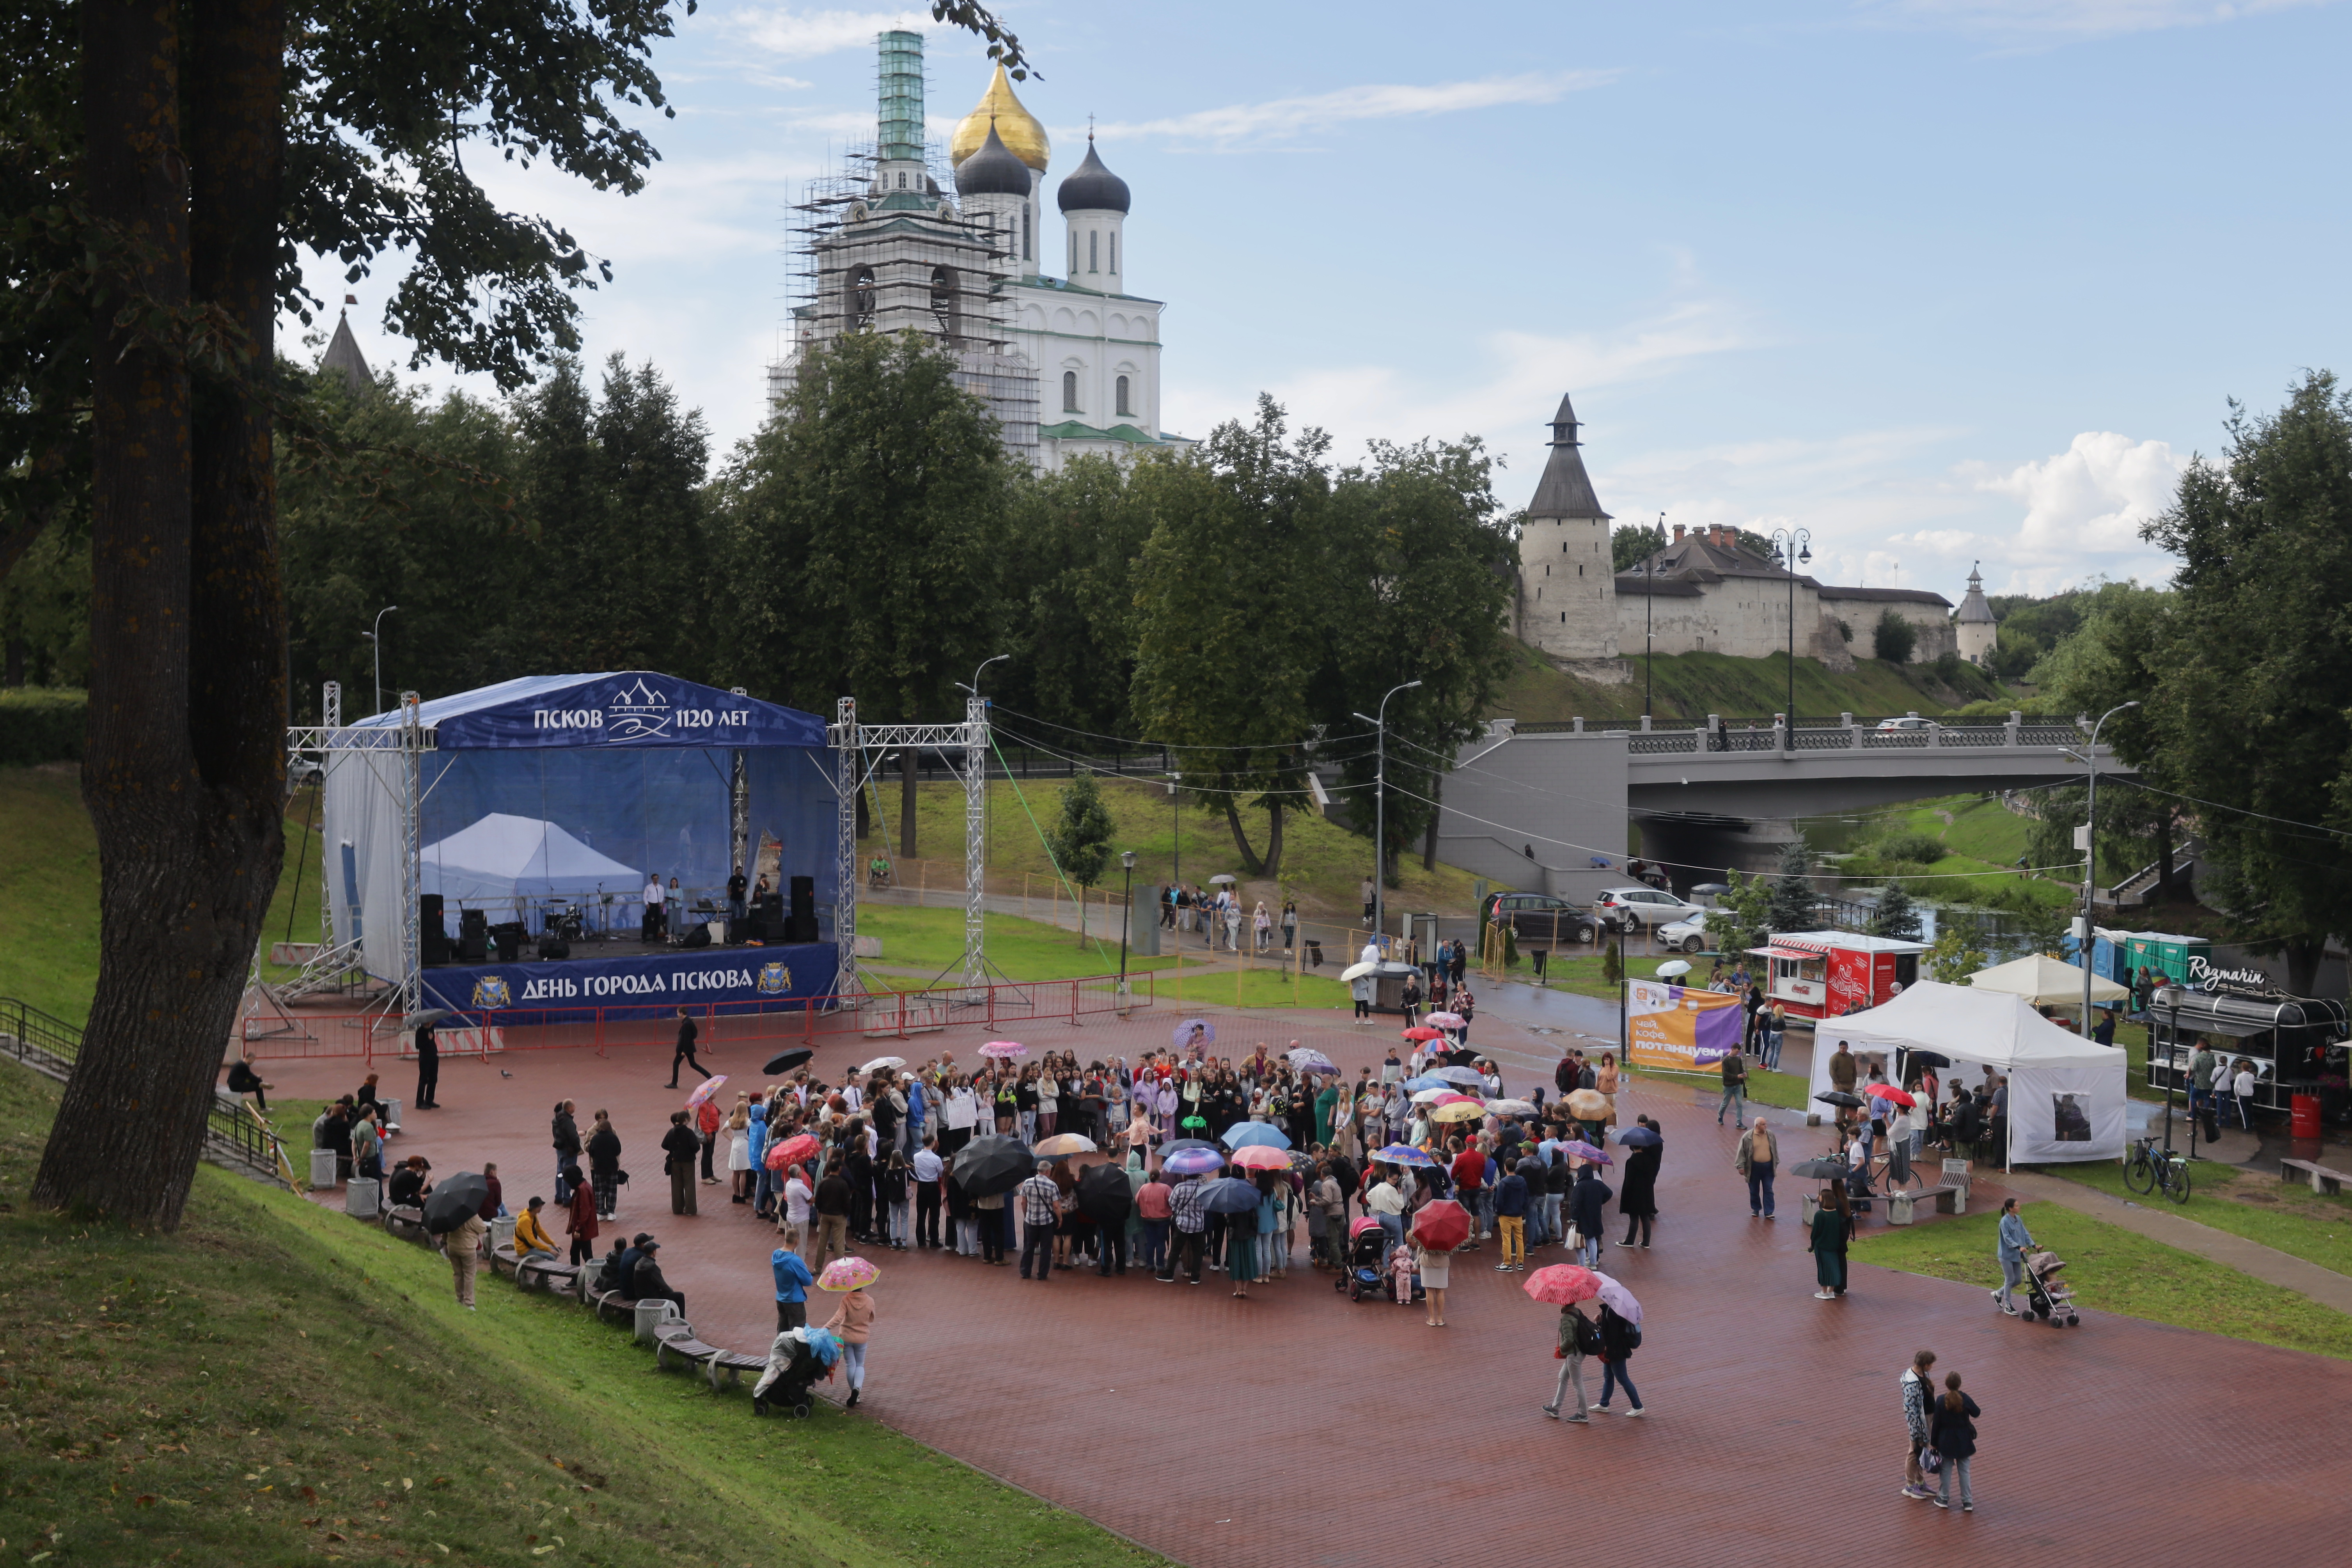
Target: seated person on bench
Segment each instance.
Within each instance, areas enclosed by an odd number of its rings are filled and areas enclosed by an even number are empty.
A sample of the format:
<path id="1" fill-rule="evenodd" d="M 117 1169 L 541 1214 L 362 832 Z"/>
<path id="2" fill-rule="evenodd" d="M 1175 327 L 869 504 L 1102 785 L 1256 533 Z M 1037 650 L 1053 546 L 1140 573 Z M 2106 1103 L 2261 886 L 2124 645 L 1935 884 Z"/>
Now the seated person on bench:
<path id="1" fill-rule="evenodd" d="M 544 1258 L 551 1261 L 559 1256 L 556 1247 L 544 1226 L 541 1215 L 546 1199 L 535 1195 L 530 1201 L 526 1210 L 517 1219 L 513 1243 L 518 1258 L 526 1260 L 536 1258 Z"/>
<path id="2" fill-rule="evenodd" d="M 675 1303 L 682 1315 L 685 1309 L 683 1294 L 669 1288 L 657 1262 L 656 1254 L 661 1243 L 648 1238 L 643 1245 L 634 1270 L 634 1284 L 631 1293 L 635 1300 L 667 1300 Z"/>
<path id="3" fill-rule="evenodd" d="M 420 1206 L 432 1189 L 425 1174 L 432 1167 L 423 1155 L 412 1156 L 397 1168 L 390 1179 L 388 1190 L 389 1205 L 393 1207 Z"/>

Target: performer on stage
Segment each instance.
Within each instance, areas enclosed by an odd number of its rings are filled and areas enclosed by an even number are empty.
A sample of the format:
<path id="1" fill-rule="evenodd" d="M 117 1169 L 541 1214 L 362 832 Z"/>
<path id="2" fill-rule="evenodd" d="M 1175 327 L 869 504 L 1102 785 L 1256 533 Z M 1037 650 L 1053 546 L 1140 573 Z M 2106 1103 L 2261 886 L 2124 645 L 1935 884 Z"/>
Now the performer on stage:
<path id="1" fill-rule="evenodd" d="M 745 920 L 747 912 L 746 902 L 747 879 L 739 863 L 725 886 L 732 921 L 740 922 Z M 740 940 L 730 929 L 730 940 Z"/>
<path id="2" fill-rule="evenodd" d="M 642 895 L 641 941 L 649 943 L 659 940 L 665 932 L 664 908 L 664 890 L 657 873 L 650 873 Z"/>

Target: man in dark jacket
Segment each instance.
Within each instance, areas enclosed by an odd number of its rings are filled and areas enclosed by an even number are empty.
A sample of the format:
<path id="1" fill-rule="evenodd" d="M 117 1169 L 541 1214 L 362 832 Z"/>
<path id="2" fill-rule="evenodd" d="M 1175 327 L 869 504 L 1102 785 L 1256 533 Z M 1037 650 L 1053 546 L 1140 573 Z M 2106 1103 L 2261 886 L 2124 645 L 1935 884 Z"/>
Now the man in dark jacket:
<path id="1" fill-rule="evenodd" d="M 669 1177 L 673 1215 L 692 1215 L 697 1214 L 696 1162 L 701 1148 L 701 1140 L 689 1124 L 689 1113 L 681 1110 L 671 1113 L 670 1124 L 662 1140 L 666 1171 Z"/>
<path id="2" fill-rule="evenodd" d="M 563 1174 L 566 1170 L 577 1166 L 582 1151 L 582 1142 L 575 1118 L 575 1102 L 569 1099 L 557 1103 L 551 1121 L 551 1139 L 558 1169 L 558 1187 L 555 1202 L 568 1207 L 570 1196 Z"/>
<path id="3" fill-rule="evenodd" d="M 1577 1088 L 1578 1077 L 1577 1060 L 1572 1051 L 1564 1055 L 1555 1068 L 1554 1081 L 1558 1093 L 1563 1097 Z"/>
<path id="4" fill-rule="evenodd" d="M 251 1057 L 248 1053 L 229 1067 L 226 1086 L 231 1093 L 253 1095 L 257 1108 L 266 1114 L 268 1110 L 266 1093 L 270 1086 L 261 1079 L 254 1068 Z"/>
<path id="5" fill-rule="evenodd" d="M 685 1007 L 677 1009 L 679 1026 L 673 1058 L 672 1077 L 667 1088 L 677 1089 L 680 1063 L 689 1066 L 701 1079 L 711 1076 L 694 1055 L 699 1030 Z"/>
<path id="6" fill-rule="evenodd" d="M 852 1198 L 851 1188 L 837 1164 L 818 1184 L 814 1195 L 817 1229 L 813 1267 L 819 1273 L 834 1258 L 848 1254 L 848 1220 Z"/>
<path id="7" fill-rule="evenodd" d="M 675 1303 L 681 1314 L 686 1310 L 683 1294 L 669 1288 L 657 1261 L 658 1241 L 648 1239 L 645 1243 L 634 1266 L 633 1285 L 630 1293 L 635 1300 L 667 1300 Z"/>
<path id="8" fill-rule="evenodd" d="M 610 1255 L 599 1280 L 601 1288 L 633 1295 L 635 1267 L 651 1237 L 647 1233 L 638 1233 L 625 1244 L 616 1239 L 614 1252 Z"/>
<path id="9" fill-rule="evenodd" d="M 1725 1054 L 1720 1064 L 1722 1096 L 1718 1108 L 1718 1126 L 1723 1125 L 1726 1111 L 1732 1112 L 1735 1124 L 1744 1124 L 1746 1121 L 1744 1100 L 1747 1068 L 1744 1056 L 1740 1051 Z"/>
<path id="10" fill-rule="evenodd" d="M 1570 1223 L 1579 1234 L 1581 1244 L 1581 1260 L 1587 1268 L 1596 1267 L 1602 1243 L 1606 1205 L 1612 1195 L 1612 1189 L 1599 1179 L 1598 1166 L 1587 1165 L 1580 1168 L 1569 1196 Z"/>
<path id="11" fill-rule="evenodd" d="M 435 1026 L 427 1022 L 415 1029 L 414 1038 L 418 1062 L 418 1085 L 415 1104 L 421 1109 L 437 1109 L 438 1049 Z"/>

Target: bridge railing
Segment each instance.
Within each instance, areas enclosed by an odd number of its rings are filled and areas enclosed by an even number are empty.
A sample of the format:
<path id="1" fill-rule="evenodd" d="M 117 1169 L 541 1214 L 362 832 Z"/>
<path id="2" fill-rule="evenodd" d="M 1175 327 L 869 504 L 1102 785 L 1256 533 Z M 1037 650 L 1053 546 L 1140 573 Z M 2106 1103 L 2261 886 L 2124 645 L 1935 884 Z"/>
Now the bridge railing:
<path id="1" fill-rule="evenodd" d="M 2040 719 L 2029 722 L 2015 713 L 2005 722 L 1932 721 L 1917 727 L 1879 728 L 1882 721 L 1843 713 L 1835 719 L 1801 718 L 1792 729 L 1780 714 L 1762 719 L 1729 719 L 1712 714 L 1704 725 L 1662 729 L 1650 721 L 1547 721 L 1518 724 L 1517 733 L 1624 733 L 1629 753 L 1636 756 L 1778 752 L 1906 752 L 1948 749 L 1993 749 L 2019 746 L 2073 746 L 2082 743 L 2080 727 L 2070 721 Z"/>

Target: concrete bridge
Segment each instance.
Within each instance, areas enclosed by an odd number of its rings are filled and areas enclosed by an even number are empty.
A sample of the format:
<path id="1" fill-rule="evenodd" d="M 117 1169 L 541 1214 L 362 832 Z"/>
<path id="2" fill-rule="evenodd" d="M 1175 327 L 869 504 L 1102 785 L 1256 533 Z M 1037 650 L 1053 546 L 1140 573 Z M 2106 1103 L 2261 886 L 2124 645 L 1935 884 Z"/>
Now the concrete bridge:
<path id="1" fill-rule="evenodd" d="M 1709 721 L 1694 727 L 1652 728 L 1646 721 L 1517 725 L 1502 720 L 1462 752 L 1442 787 L 1439 858 L 1505 884 L 1585 902 L 1602 887 L 1623 883 L 1630 823 L 1639 829 L 1640 855 L 1669 865 L 1677 886 L 1719 879 L 1726 868 L 1769 869 L 1801 817 L 1869 808 L 1911 799 L 2076 782 L 2085 777 L 2086 732 L 2074 723 L 2011 715 L 2005 720 L 1880 730 L 1877 721 L 1843 714 L 1830 721 Z M 2102 774 L 2133 772 L 2103 746 L 2097 760 Z"/>

